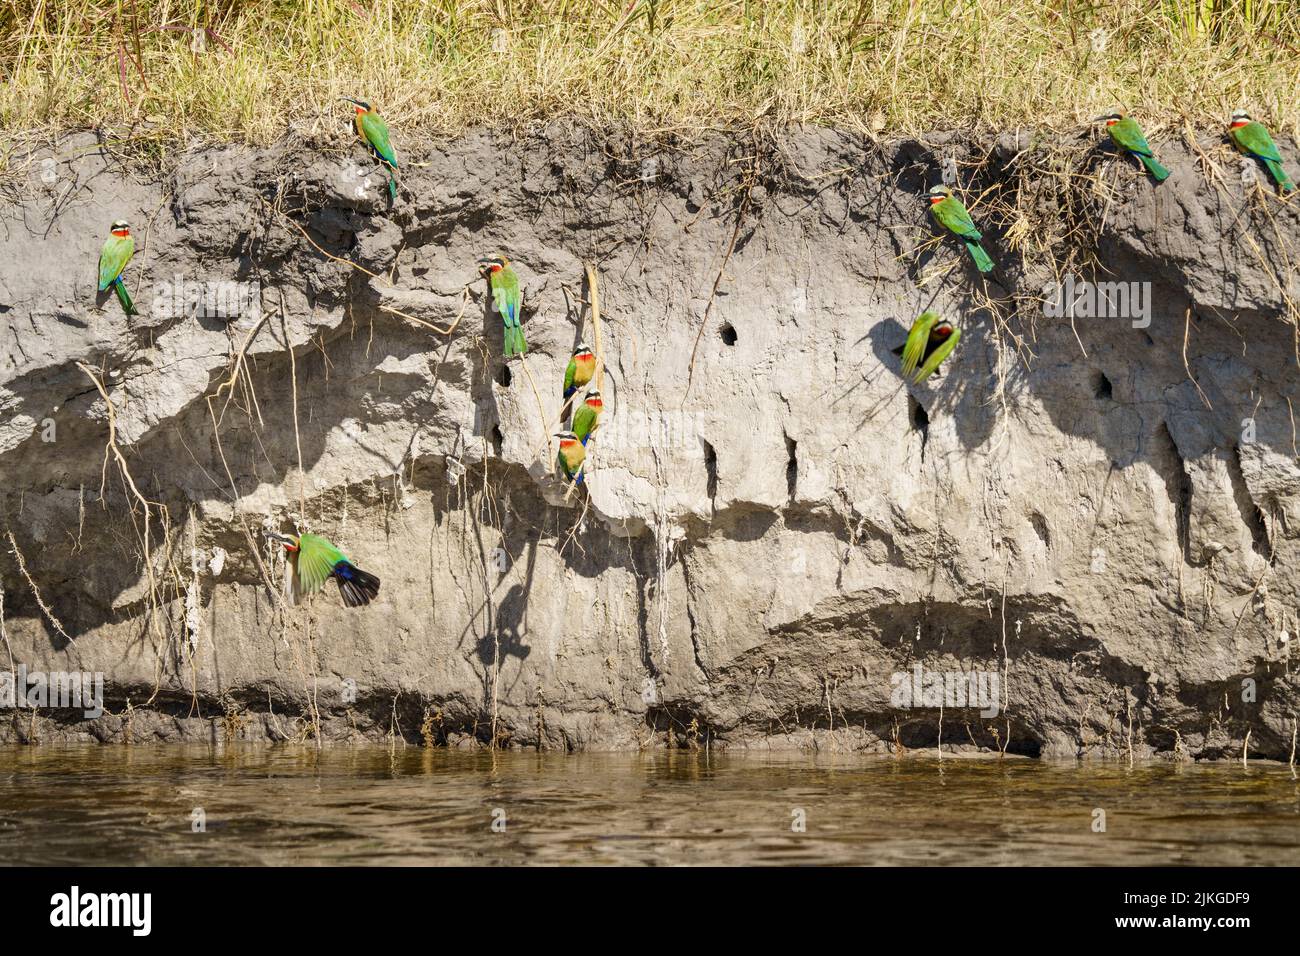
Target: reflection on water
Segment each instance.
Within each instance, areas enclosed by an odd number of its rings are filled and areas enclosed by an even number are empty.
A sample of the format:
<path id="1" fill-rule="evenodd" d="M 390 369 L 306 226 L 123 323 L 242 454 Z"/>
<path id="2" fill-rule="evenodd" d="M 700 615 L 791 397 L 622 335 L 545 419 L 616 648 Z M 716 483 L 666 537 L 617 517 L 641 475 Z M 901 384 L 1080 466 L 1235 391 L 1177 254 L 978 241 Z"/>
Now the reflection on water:
<path id="1" fill-rule="evenodd" d="M 320 752 L 307 747 L 246 745 L 213 749 L 170 747 L 0 747 L 0 860 L 13 864 L 731 864 L 754 863 L 921 864 L 1300 864 L 1300 785 L 1286 766 L 1264 764 L 1101 766 L 989 760 L 832 756 L 782 757 L 673 751 L 639 755 L 496 753 L 342 746 Z M 1094 809 L 1105 810 L 1106 833 L 1093 833 Z M 206 818 L 206 833 L 191 830 L 197 807 Z M 794 832 L 802 810 L 807 832 Z"/>

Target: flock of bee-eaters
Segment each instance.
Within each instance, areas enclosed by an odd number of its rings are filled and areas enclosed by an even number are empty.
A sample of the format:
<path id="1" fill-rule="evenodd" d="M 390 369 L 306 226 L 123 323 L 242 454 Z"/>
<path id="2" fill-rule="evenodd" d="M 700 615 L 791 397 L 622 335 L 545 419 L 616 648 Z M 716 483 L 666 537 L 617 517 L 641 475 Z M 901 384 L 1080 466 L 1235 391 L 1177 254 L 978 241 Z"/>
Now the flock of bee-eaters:
<path id="1" fill-rule="evenodd" d="M 308 533 L 289 535 L 273 533 L 269 536 L 283 545 L 288 558 L 290 597 L 297 602 L 319 590 L 330 577 L 336 581 L 345 606 L 363 606 L 378 597 L 380 579 L 358 568 L 325 537 Z M 572 484 L 582 485 L 587 442 L 595 431 L 603 406 L 599 391 L 592 384 L 598 357 L 582 342 L 573 352 L 564 376 L 562 416 L 571 406 L 579 391 L 585 389 L 582 402 L 571 413 L 569 428 L 556 434 L 560 444 L 555 468 Z M 903 375 L 918 384 L 935 373 L 959 343 L 962 331 L 935 313 L 927 310 L 914 321 L 901 352 Z M 521 322 L 521 294 L 518 278 L 505 255 L 479 259 L 480 274 L 488 281 L 495 311 L 503 318 L 505 359 L 523 355 L 528 351 Z M 990 273 L 996 265 L 981 245 L 982 236 L 962 201 L 945 185 L 936 185 L 928 191 L 932 216 L 943 229 L 963 242 L 980 274 Z M 1238 150 L 1262 163 L 1281 190 L 1290 193 L 1295 187 L 1282 165 L 1281 155 L 1267 129 L 1241 109 L 1233 113 L 1227 133 Z M 116 220 L 100 254 L 98 288 L 101 294 L 112 288 L 127 316 L 138 314 L 122 277 L 135 249 L 128 221 Z M 345 97 L 354 107 L 357 134 L 389 172 L 388 193 L 394 200 L 397 194 L 398 164 L 386 122 L 368 102 Z M 1105 124 L 1115 146 L 1141 163 L 1158 184 L 1170 175 L 1156 158 L 1138 123 L 1122 111 L 1096 118 Z"/>

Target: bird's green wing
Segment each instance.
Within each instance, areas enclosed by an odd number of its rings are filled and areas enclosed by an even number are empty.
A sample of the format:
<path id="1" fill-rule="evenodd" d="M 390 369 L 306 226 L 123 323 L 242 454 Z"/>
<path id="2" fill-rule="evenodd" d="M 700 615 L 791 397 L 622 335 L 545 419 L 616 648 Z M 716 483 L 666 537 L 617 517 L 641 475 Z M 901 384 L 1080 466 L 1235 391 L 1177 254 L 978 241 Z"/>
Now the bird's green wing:
<path id="1" fill-rule="evenodd" d="M 296 574 L 298 591 L 303 594 L 310 594 L 318 591 L 333 571 L 335 563 L 345 558 L 328 540 L 320 536 L 309 534 L 304 534 L 300 536 L 296 562 Z"/>
<path id="2" fill-rule="evenodd" d="M 596 419 L 596 411 L 584 403 L 577 410 L 573 416 L 571 429 L 581 442 L 585 443 L 594 426 Z"/>
<path id="3" fill-rule="evenodd" d="M 508 266 L 492 274 L 492 282 L 495 304 L 507 327 L 519 327 L 520 290 L 518 278 L 514 271 Z"/>
<path id="4" fill-rule="evenodd" d="M 905 376 L 910 375 L 922 360 L 932 327 L 939 317 L 936 313 L 926 311 L 914 322 L 904 347 L 902 370 Z"/>
<path id="5" fill-rule="evenodd" d="M 396 167 L 397 163 L 395 152 L 391 144 L 388 126 L 381 116 L 375 113 L 363 113 L 359 121 L 367 139 L 382 159 L 391 166 Z"/>
<path id="6" fill-rule="evenodd" d="M 1139 125 L 1129 116 L 1108 127 L 1110 134 L 1115 142 L 1126 150 L 1144 155 L 1153 156 L 1153 152 L 1146 139 Z"/>
<path id="7" fill-rule="evenodd" d="M 133 255 L 134 243 L 132 238 L 111 236 L 102 247 L 99 263 L 98 286 L 99 291 L 104 291 L 121 275 Z"/>
<path id="8" fill-rule="evenodd" d="M 1280 162 L 1282 157 L 1278 148 L 1265 127 L 1260 123 L 1253 121 L 1244 126 L 1231 131 L 1234 137 L 1243 150 L 1260 158 Z"/>
<path id="9" fill-rule="evenodd" d="M 960 329 L 954 328 L 950 336 L 932 352 L 913 380 L 918 383 L 922 382 L 936 371 L 940 365 L 955 349 L 961 336 Z"/>
<path id="10" fill-rule="evenodd" d="M 964 204 L 954 196 L 950 196 L 942 202 L 935 204 L 932 208 L 937 219 L 946 229 L 958 235 L 977 239 L 982 238 L 982 234 L 977 230 Z"/>
<path id="11" fill-rule="evenodd" d="M 565 373 L 563 387 L 566 394 L 573 385 L 577 369 L 577 364 L 575 359 L 570 359 Z"/>
<path id="12" fill-rule="evenodd" d="M 585 459 L 585 453 L 580 445 L 573 452 L 571 456 L 567 456 L 562 448 L 557 455 L 557 464 L 561 473 L 571 480 L 577 476 Z"/>

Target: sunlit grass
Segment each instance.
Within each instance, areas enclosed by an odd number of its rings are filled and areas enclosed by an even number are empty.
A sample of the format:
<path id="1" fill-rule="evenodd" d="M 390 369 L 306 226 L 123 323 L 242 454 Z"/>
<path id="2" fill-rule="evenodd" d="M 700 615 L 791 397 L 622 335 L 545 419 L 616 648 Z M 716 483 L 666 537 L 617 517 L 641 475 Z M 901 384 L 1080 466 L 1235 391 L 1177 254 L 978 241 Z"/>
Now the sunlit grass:
<path id="1" fill-rule="evenodd" d="M 1115 0 L 1100 2 L 1005 0 L 610 0 L 217 0 L 7 0 L 0 10 L 0 123 L 12 131 L 134 124 L 155 138 L 196 134 L 261 141 L 277 138 L 291 123 L 309 129 L 326 117 L 336 124 L 342 94 L 370 98 L 399 130 L 450 133 L 474 125 L 564 115 L 651 131 L 743 126 L 757 121 L 831 123 L 878 132 L 905 133 L 943 125 L 1069 125 L 1121 104 L 1152 124 L 1164 120 L 1216 126 L 1240 105 L 1293 135 L 1300 119 L 1300 21 L 1285 0 Z"/>

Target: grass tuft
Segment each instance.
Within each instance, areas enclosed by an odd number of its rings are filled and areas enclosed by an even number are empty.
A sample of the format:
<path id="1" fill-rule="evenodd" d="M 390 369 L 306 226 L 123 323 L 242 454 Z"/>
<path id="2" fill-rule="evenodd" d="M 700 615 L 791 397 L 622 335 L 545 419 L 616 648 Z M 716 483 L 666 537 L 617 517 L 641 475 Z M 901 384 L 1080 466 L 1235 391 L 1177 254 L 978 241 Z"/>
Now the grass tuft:
<path id="1" fill-rule="evenodd" d="M 939 126 L 1071 125 L 1119 105 L 1147 120 L 1218 125 L 1241 106 L 1295 137 L 1300 113 L 1300 23 L 1289 0 L 1142 0 L 1023 2 L 997 0 L 352 0 L 6 0 L 0 10 L 0 126 L 18 131 L 100 126 L 161 143 L 195 135 L 254 142 L 273 141 L 291 124 L 305 130 L 339 126 L 340 95 L 368 97 L 390 120 L 399 143 L 414 130 L 448 135 L 481 123 L 501 124 L 562 115 L 642 130 L 688 132 L 758 122 L 835 124 L 868 132 L 913 133 Z"/>

